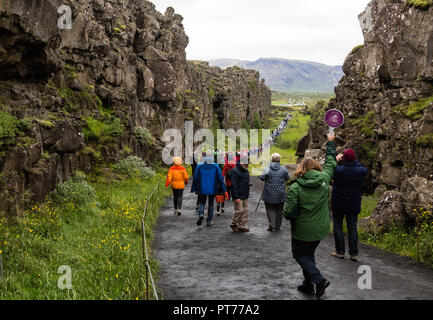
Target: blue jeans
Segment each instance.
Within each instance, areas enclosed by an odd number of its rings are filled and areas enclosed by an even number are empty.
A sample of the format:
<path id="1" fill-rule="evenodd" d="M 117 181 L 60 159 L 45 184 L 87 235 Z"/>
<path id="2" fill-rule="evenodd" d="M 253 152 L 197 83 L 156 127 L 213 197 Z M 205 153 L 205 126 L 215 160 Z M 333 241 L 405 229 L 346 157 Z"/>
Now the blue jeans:
<path id="1" fill-rule="evenodd" d="M 349 255 L 353 256 L 358 256 L 358 232 L 357 228 L 358 214 L 346 214 L 339 212 L 333 212 L 334 235 L 336 250 L 337 253 L 343 255 L 345 254 L 345 242 L 343 230 L 343 221 L 345 216 L 348 232 Z"/>
<path id="2" fill-rule="evenodd" d="M 214 200 L 215 196 L 213 195 L 208 195 L 210 196 L 204 195 L 199 195 L 198 202 L 199 200 L 199 217 L 203 217 L 204 215 L 204 210 L 207 198 L 209 200 L 208 207 L 208 214 L 207 221 L 212 221 L 213 217 L 214 204 Z"/>
<path id="3" fill-rule="evenodd" d="M 313 288 L 314 284 L 318 284 L 325 279 L 321 274 L 319 269 L 316 267 L 315 256 L 315 251 L 320 243 L 320 241 L 307 242 L 298 240 L 292 237 L 292 250 L 293 256 L 298 263 L 302 268 L 305 280 L 302 285 L 308 288 Z"/>

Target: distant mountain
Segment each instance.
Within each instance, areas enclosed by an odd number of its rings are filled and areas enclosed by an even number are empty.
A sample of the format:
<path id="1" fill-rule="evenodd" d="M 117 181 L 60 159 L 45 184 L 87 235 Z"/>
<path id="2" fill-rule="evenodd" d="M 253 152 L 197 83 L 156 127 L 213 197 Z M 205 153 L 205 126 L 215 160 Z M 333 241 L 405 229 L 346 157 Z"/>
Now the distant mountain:
<path id="1" fill-rule="evenodd" d="M 272 90 L 284 92 L 314 92 L 333 93 L 336 86 L 343 75 L 342 66 L 329 66 L 324 64 L 308 61 L 292 60 L 276 58 L 261 58 L 256 61 L 250 61 L 231 59 L 222 59 L 210 60 L 209 63 L 212 66 L 217 66 L 223 68 L 237 66 L 248 69 L 253 69 L 259 71 L 262 78 L 266 79 L 266 83 Z"/>

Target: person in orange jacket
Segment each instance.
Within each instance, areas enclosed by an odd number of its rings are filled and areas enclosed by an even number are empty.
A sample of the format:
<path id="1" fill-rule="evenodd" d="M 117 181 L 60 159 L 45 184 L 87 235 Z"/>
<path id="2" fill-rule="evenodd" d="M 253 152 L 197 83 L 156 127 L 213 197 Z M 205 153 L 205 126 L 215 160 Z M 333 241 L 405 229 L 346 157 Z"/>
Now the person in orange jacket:
<path id="1" fill-rule="evenodd" d="M 186 169 L 182 165 L 182 159 L 179 157 L 175 157 L 173 160 L 173 166 L 169 170 L 168 175 L 167 173 L 166 187 L 172 186 L 174 201 L 174 214 L 180 216 L 181 216 L 182 203 L 183 197 L 183 192 L 188 182 L 189 177 Z"/>

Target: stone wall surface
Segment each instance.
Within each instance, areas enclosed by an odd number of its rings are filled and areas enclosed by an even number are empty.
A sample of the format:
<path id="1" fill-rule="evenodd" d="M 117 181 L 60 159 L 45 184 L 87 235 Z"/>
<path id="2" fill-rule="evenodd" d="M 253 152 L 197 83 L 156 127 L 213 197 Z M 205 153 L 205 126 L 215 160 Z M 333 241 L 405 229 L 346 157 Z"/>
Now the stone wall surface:
<path id="1" fill-rule="evenodd" d="M 336 130 L 339 152 L 351 147 L 355 150 L 359 159 L 368 169 L 369 173 L 364 186 L 364 191 L 383 195 L 382 200 L 389 199 L 378 206 L 377 213 L 382 212 L 385 205 L 401 208 L 397 210 L 388 210 L 388 212 L 401 211 L 410 216 L 409 208 L 396 203 L 392 204 L 390 199 L 400 199 L 395 202 L 407 202 L 416 206 L 413 195 L 399 192 L 408 188 L 411 179 L 417 178 L 422 185 L 430 185 L 433 178 L 433 6 L 422 9 L 409 5 L 404 1 L 372 0 L 359 18 L 364 38 L 364 44 L 355 48 L 346 58 L 343 69 L 345 74 L 335 90 L 336 98 L 330 101 L 327 107 L 319 107 L 311 124 L 309 134 L 304 138 L 297 155 L 304 157 L 308 149 L 324 149 L 328 127 L 324 124 L 323 117 L 326 110 L 335 109 L 341 110 L 345 116 L 345 126 Z M 388 190 L 395 193 L 393 198 L 389 193 L 382 194 Z M 430 202 L 433 197 L 433 190 L 429 190 Z M 418 200 L 420 206 L 426 203 Z"/>
<path id="2" fill-rule="evenodd" d="M 13 117 L 13 132 L 0 137 L 5 142 L 0 144 L 0 209 L 14 214 L 19 213 L 28 198 L 39 201 L 52 191 L 56 184 L 67 179 L 78 169 L 90 172 L 102 164 L 117 161 L 129 154 L 136 154 L 150 162 L 160 159 L 162 133 L 169 128 L 183 128 L 185 119 L 195 121 L 196 128 L 215 126 L 223 128 L 240 128 L 243 122 L 251 123 L 255 118 L 264 119 L 270 112 L 270 91 L 260 79 L 258 72 L 237 68 L 221 69 L 209 66 L 204 62 L 186 60 L 185 50 L 189 41 L 182 24 L 183 18 L 169 7 L 164 14 L 159 13 L 151 2 L 144 0 L 0 0 L 0 107 L 3 118 Z M 72 8 L 72 30 L 58 29 L 59 14 L 58 9 L 63 4 Z M 137 127 L 147 128 L 157 140 L 155 145 L 143 145 L 134 133 Z"/>

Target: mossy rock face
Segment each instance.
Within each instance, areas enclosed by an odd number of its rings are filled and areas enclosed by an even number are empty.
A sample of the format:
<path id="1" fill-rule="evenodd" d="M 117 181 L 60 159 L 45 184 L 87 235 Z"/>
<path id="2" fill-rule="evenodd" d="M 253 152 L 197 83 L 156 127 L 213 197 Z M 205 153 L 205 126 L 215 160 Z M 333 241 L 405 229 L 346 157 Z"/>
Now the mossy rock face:
<path id="1" fill-rule="evenodd" d="M 86 155 L 91 157 L 95 160 L 99 160 L 101 158 L 101 154 L 100 152 L 95 150 L 93 147 L 89 146 L 87 146 L 80 152 L 81 154 Z"/>
<path id="2" fill-rule="evenodd" d="M 86 141 L 91 140 L 100 141 L 101 143 L 105 143 L 114 142 L 115 138 L 121 136 L 125 132 L 125 128 L 120 119 L 118 118 L 110 119 L 110 121 L 105 121 L 103 122 L 89 116 L 86 120 L 87 128 L 84 128 L 83 131 Z"/>
<path id="3" fill-rule="evenodd" d="M 363 43 L 362 45 L 359 45 L 357 46 L 352 49 L 351 54 L 354 54 L 358 51 L 364 47 Z"/>
<path id="4" fill-rule="evenodd" d="M 27 132 L 31 129 L 31 125 L 29 121 L 25 120 L 19 120 L 7 112 L 0 110 L 0 148 L 5 147 L 9 147 L 15 145 L 17 142 L 17 137 L 21 136 L 25 136 Z"/>
<path id="5" fill-rule="evenodd" d="M 375 112 L 373 111 L 369 111 L 364 117 L 357 119 L 351 121 L 352 124 L 359 127 L 362 132 L 366 135 L 370 137 L 374 137 L 376 135 L 374 129 L 375 122 L 374 118 L 375 116 Z"/>
<path id="6" fill-rule="evenodd" d="M 433 95 L 432 97 L 424 98 L 416 102 L 414 102 L 406 106 L 403 106 L 396 109 L 396 113 L 405 115 L 407 117 L 413 120 L 417 120 L 421 119 L 423 114 L 424 110 L 433 105 Z"/>
<path id="7" fill-rule="evenodd" d="M 433 148 L 433 133 L 431 134 L 426 134 L 419 137 L 416 140 L 417 145 L 421 146 L 422 147 L 429 148 Z"/>
<path id="8" fill-rule="evenodd" d="M 52 121 L 41 119 L 36 119 L 35 121 L 41 126 L 47 129 L 54 127 L 54 123 Z"/>

